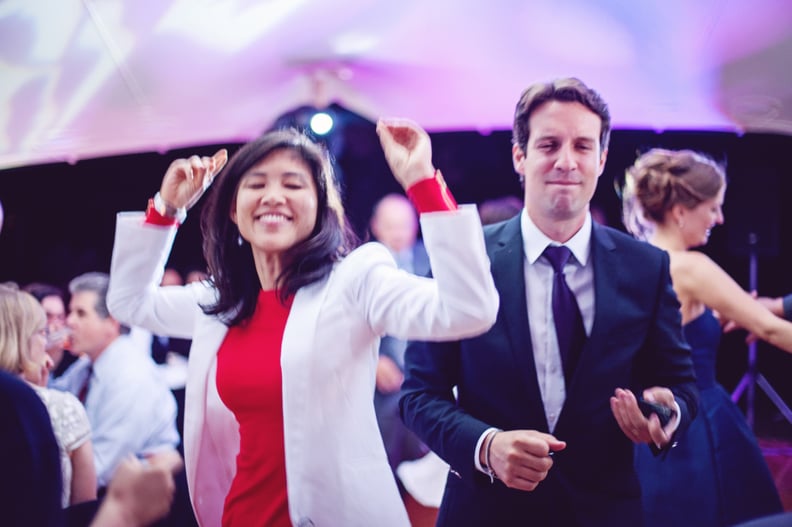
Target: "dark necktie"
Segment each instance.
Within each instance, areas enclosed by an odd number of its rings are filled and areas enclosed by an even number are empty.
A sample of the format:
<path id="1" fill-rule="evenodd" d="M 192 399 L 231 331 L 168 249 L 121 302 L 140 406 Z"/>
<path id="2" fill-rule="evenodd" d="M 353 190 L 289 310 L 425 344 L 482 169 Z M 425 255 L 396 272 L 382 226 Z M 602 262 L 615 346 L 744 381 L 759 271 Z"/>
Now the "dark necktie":
<path id="1" fill-rule="evenodd" d="M 570 250 L 565 246 L 549 246 L 544 250 L 544 255 L 551 264 L 554 270 L 554 277 L 552 295 L 552 308 L 557 337 L 567 389 L 570 385 L 573 373 L 586 338 L 582 317 L 574 294 L 568 286 L 563 270 L 564 266 L 571 256 Z"/>
<path id="2" fill-rule="evenodd" d="M 92 375 L 92 365 L 89 365 L 87 369 L 87 375 L 83 383 L 78 392 L 78 398 L 80 402 L 84 404 L 86 400 L 90 382 Z"/>

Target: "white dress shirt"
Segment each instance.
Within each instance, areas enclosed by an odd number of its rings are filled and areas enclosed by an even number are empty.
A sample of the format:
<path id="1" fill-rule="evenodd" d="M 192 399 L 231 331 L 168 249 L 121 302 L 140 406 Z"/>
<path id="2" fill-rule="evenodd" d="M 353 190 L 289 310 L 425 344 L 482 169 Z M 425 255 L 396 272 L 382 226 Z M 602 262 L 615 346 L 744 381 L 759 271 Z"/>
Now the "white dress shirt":
<path id="1" fill-rule="evenodd" d="M 556 333 L 552 307 L 552 292 L 554 273 L 552 266 L 542 254 L 548 245 L 562 245 L 551 240 L 534 225 L 524 209 L 520 216 L 525 258 L 524 265 L 528 318 L 537 377 L 550 433 L 554 431 L 566 395 L 563 371 Z M 586 334 L 590 335 L 594 317 L 594 295 L 593 268 L 590 260 L 592 220 L 588 213 L 583 225 L 579 231 L 563 245 L 569 248 L 574 258 L 570 258 L 564 268 L 565 279 L 576 298 L 581 313 Z"/>
<path id="2" fill-rule="evenodd" d="M 552 266 L 542 255 L 547 245 L 562 245 L 547 237 L 531 220 L 524 208 L 521 213 L 521 228 L 524 256 L 524 270 L 529 328 L 538 382 L 548 423 L 549 432 L 553 433 L 567 394 L 552 309 L 552 292 L 554 273 Z M 593 277 L 593 269 L 590 259 L 592 223 L 591 217 L 588 213 L 580 230 L 564 244 L 573 254 L 564 267 L 565 278 L 577 301 L 582 317 L 586 335 L 590 335 L 593 324 L 595 299 Z M 486 472 L 479 462 L 479 453 L 488 434 L 498 429 L 490 428 L 481 435 L 475 449 L 474 466 L 481 472 Z"/>
<path id="3" fill-rule="evenodd" d="M 119 462 L 127 455 L 141 456 L 168 448 L 176 448 L 181 441 L 176 426 L 177 407 L 172 393 L 162 379 L 151 357 L 137 350 L 133 339 L 122 335 L 103 351 L 94 363 L 85 405 L 88 418 L 91 424 L 94 457 L 99 487 L 106 486 Z M 50 387 L 70 392 L 77 395 L 89 372 L 90 360 L 83 356 L 71 366 L 63 375 L 52 382 Z"/>

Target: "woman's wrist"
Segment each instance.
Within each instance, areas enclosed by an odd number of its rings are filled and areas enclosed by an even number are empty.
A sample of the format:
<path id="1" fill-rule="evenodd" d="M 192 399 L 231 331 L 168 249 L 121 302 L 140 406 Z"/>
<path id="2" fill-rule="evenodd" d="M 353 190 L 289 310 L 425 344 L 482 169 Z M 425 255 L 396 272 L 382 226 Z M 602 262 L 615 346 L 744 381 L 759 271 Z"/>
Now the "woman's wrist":
<path id="1" fill-rule="evenodd" d="M 410 186 L 406 191 L 407 195 L 419 213 L 455 210 L 458 208 L 457 204 L 453 196 L 450 192 L 439 170 L 435 170 L 433 176 L 418 181 Z"/>
<path id="2" fill-rule="evenodd" d="M 154 207 L 157 212 L 164 217 L 175 219 L 177 222 L 182 223 L 186 217 L 187 211 L 185 207 L 176 207 L 164 199 L 158 190 L 153 199 Z"/>
<path id="3" fill-rule="evenodd" d="M 175 208 L 166 204 L 158 192 L 153 198 L 149 199 L 145 217 L 145 223 L 162 226 L 167 226 L 178 225 L 182 223 L 186 217 L 186 210 Z"/>

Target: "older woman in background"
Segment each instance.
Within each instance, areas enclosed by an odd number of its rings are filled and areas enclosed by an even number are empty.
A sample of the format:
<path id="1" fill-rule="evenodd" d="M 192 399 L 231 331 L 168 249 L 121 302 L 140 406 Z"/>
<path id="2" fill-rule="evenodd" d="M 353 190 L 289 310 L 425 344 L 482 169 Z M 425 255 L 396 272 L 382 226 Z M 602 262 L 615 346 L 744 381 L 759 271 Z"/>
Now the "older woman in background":
<path id="1" fill-rule="evenodd" d="M 0 369 L 19 375 L 33 387 L 47 408 L 60 451 L 63 486 L 62 491 L 62 506 L 64 507 L 96 499 L 97 487 L 93 456 L 90 425 L 84 407 L 72 394 L 46 388 L 49 372 L 53 361 L 47 353 L 47 321 L 44 309 L 31 294 L 21 291 L 11 284 L 2 284 L 0 288 Z"/>

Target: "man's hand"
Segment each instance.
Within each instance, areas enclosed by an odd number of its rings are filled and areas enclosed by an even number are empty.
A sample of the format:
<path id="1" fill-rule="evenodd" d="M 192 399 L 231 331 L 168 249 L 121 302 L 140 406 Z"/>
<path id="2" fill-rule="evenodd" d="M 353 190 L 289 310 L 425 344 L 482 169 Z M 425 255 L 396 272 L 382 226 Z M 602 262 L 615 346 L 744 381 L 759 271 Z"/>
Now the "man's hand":
<path id="1" fill-rule="evenodd" d="M 552 435 L 532 430 L 499 431 L 482 442 L 482 451 L 489 447 L 490 453 L 489 460 L 490 468 L 501 481 L 508 487 L 520 490 L 531 491 L 535 489 L 539 483 L 545 479 L 553 464 L 551 453 L 562 450 L 566 447 L 566 443 L 557 439 Z M 486 454 L 481 457 L 486 462 Z M 488 446 L 489 440 L 493 443 Z"/>
<path id="2" fill-rule="evenodd" d="M 783 297 L 778 297 L 774 298 L 768 297 L 759 297 L 756 291 L 752 291 L 751 296 L 756 299 L 759 304 L 766 308 L 772 313 L 777 316 L 783 318 L 784 316 L 783 301 Z M 724 334 L 737 330 L 746 329 L 733 320 L 726 320 L 719 316 L 718 318 L 722 325 Z M 758 335 L 748 331 L 744 342 L 749 345 L 759 340 Z"/>
<path id="3" fill-rule="evenodd" d="M 627 437 L 635 443 L 652 443 L 659 448 L 666 446 L 669 442 L 675 426 L 675 420 L 670 421 L 665 429 L 661 426 L 658 416 L 653 414 L 648 418 L 644 417 L 639 408 L 634 394 L 629 390 L 617 388 L 610 400 L 611 408 L 618 425 Z M 675 407 L 674 395 L 668 388 L 654 387 L 644 391 L 643 396 L 645 400 L 671 408 Z"/>
<path id="4" fill-rule="evenodd" d="M 146 465 L 132 457 L 123 460 L 114 473 L 104 500 L 91 525 L 92 527 L 141 526 L 148 525 L 165 516 L 169 511 L 175 493 L 174 474 L 181 470 L 183 466 L 181 456 L 175 451 L 168 451 L 148 456 Z"/>

